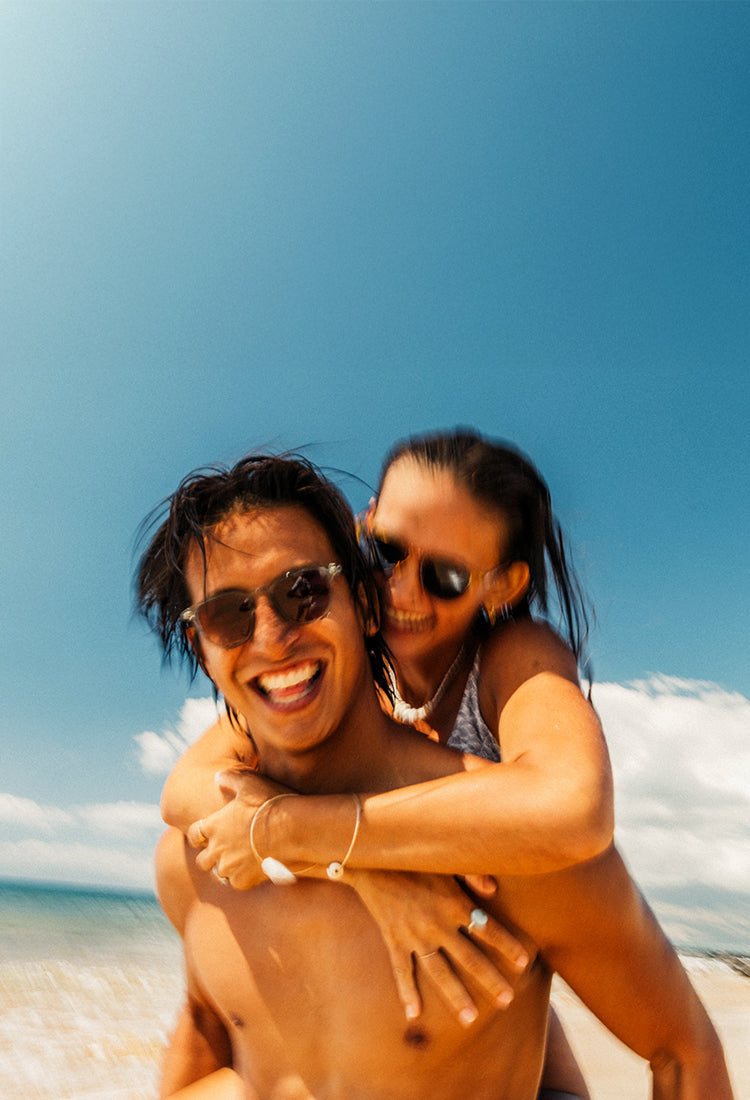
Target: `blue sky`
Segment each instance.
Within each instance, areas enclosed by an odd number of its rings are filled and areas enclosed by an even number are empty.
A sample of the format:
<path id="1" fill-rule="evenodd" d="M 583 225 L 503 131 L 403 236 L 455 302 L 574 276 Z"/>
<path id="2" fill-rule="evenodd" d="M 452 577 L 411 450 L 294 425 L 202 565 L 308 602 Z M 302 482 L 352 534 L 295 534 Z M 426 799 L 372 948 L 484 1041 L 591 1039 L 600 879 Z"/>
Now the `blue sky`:
<path id="1" fill-rule="evenodd" d="M 3 592 L 0 817 L 6 834 L 0 876 L 147 885 L 162 767 L 207 718 L 204 687 L 161 667 L 156 645 L 132 617 L 130 582 L 136 526 L 189 469 L 260 446 L 303 447 L 321 465 L 350 473 L 341 484 L 355 507 L 365 504 L 389 443 L 410 432 L 462 423 L 517 442 L 543 470 L 598 612 L 592 647 L 599 702 L 619 772 L 621 839 L 638 877 L 656 896 L 672 866 L 664 907 L 700 898 L 750 942 L 746 887 L 750 711 L 748 539 L 750 79 L 747 66 L 750 7 L 743 3 L 79 3 L 9 2 L 0 13 L 2 348 L 0 427 Z"/>

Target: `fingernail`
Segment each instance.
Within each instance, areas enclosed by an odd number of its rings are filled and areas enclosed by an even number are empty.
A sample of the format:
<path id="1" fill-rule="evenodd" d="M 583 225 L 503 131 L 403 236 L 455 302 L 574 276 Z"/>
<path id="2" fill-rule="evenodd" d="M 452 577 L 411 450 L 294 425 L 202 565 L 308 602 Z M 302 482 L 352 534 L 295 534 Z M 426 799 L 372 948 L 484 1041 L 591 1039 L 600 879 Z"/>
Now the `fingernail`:
<path id="1" fill-rule="evenodd" d="M 504 1008 L 509 1006 L 513 999 L 513 993 L 509 989 L 500 993 L 497 998 L 497 1003 L 499 1007 Z"/>
<path id="2" fill-rule="evenodd" d="M 406 1016 L 407 1020 L 412 1020 L 417 1018 L 419 1014 L 419 1010 L 413 1005 L 406 1005 Z"/>
<path id="3" fill-rule="evenodd" d="M 478 1015 L 477 1009 L 467 1007 L 460 1012 L 459 1017 L 460 1023 L 464 1026 L 469 1026 L 474 1023 Z"/>
<path id="4" fill-rule="evenodd" d="M 523 971 L 528 965 L 530 961 L 528 955 L 522 954 L 517 956 L 515 965 L 519 971 Z"/>

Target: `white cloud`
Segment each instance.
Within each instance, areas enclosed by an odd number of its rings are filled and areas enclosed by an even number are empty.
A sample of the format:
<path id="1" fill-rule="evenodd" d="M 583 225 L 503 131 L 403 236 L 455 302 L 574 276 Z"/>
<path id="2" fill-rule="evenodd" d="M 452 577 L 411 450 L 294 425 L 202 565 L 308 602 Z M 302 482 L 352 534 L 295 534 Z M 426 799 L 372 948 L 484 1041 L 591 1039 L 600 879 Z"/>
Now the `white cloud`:
<path id="1" fill-rule="evenodd" d="M 147 776 L 166 776 L 180 755 L 207 729 L 217 720 L 220 711 L 214 698 L 204 698 L 198 699 L 188 698 L 183 705 L 175 729 L 166 729 L 159 733 L 148 731 L 135 735 L 134 739 L 138 746 L 138 756 L 140 767 Z"/>
<path id="2" fill-rule="evenodd" d="M 747 932 L 750 919 L 750 700 L 715 684 L 656 675 L 630 684 L 595 684 L 594 700 L 607 736 L 615 773 L 617 841 L 638 883 L 653 902 L 671 934 L 679 938 L 676 929 L 684 924 L 686 909 L 703 907 L 705 924 L 714 917 L 716 922 L 733 923 Z"/>
<path id="3" fill-rule="evenodd" d="M 0 821 L 11 826 L 46 832 L 51 832 L 61 827 L 71 824 L 74 820 L 73 814 L 58 807 L 43 806 L 31 800 L 0 792 Z"/>
<path id="4" fill-rule="evenodd" d="M 43 805 L 28 799 L 0 792 L 0 821 L 4 827 L 4 842 L 0 850 L 0 876 L 150 889 L 153 881 L 152 863 L 155 844 L 164 827 L 157 804 L 128 801 L 82 804 L 67 807 Z M 179 755 L 218 718 L 219 710 L 213 698 L 186 699 L 181 709 L 175 727 L 159 734 L 147 731 L 136 737 L 141 766 L 148 775 L 166 775 Z"/>
<path id="5" fill-rule="evenodd" d="M 166 776 L 177 759 L 187 746 L 175 733 L 166 730 L 162 735 L 151 731 L 145 731 L 133 737 L 138 746 L 139 765 L 146 776 Z"/>
<path id="6" fill-rule="evenodd" d="M 123 838 L 134 837 L 145 834 L 151 835 L 155 829 L 162 829 L 163 825 L 158 807 L 154 804 L 121 801 L 117 803 L 105 804 L 94 804 L 76 807 L 74 811 L 78 816 L 91 830 L 105 834 Z"/>
<path id="7" fill-rule="evenodd" d="M 64 808 L 53 806 L 44 806 L 33 801 L 0 792 L 0 821 L 17 830 L 62 834 L 66 829 L 80 833 L 83 828 L 93 833 L 118 836 L 122 838 L 148 833 L 163 827 L 158 808 L 155 804 L 128 801 L 106 804 L 87 804 Z"/>
<path id="8" fill-rule="evenodd" d="M 5 841 L 0 852 L 0 876 L 17 879 L 26 879 L 117 887 L 125 889 L 150 890 L 153 886 L 153 844 L 140 848 L 124 848 L 64 839 L 48 841 L 36 838 L 26 838 L 16 841 Z"/>
<path id="9" fill-rule="evenodd" d="M 3 843 L 0 847 L 0 877 L 54 881 L 149 889 L 153 882 L 153 852 L 157 839 L 164 828 L 157 805 L 133 802 L 80 805 L 67 808 L 41 805 L 31 801 L 0 792 L 0 819 L 4 825 Z"/>

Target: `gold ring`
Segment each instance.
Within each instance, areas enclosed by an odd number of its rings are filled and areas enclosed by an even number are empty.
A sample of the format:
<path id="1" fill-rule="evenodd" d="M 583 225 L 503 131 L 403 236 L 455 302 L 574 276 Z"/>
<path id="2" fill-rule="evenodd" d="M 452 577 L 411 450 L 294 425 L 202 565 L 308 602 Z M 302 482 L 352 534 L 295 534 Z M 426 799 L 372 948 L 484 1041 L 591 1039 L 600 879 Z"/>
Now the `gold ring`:
<path id="1" fill-rule="evenodd" d="M 423 960 L 428 959 L 437 955 L 441 952 L 438 948 L 435 950 L 423 955 L 417 955 L 417 959 Z"/>
<path id="2" fill-rule="evenodd" d="M 208 839 L 203 831 L 202 825 L 204 824 L 202 819 L 197 822 L 198 836 L 198 841 L 202 846 L 206 846 L 208 843 Z"/>

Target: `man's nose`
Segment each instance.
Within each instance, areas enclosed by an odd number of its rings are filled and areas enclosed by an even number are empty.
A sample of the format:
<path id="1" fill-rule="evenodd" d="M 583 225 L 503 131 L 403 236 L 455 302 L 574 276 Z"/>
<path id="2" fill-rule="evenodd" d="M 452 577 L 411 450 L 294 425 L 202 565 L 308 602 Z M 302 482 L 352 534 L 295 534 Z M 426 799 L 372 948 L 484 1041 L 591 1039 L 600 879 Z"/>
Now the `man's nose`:
<path id="1" fill-rule="evenodd" d="M 286 650 L 299 631 L 299 625 L 288 621 L 282 617 L 274 607 L 266 594 L 258 596 L 255 612 L 255 624 L 252 641 L 255 646 L 267 653 L 277 654 Z"/>

